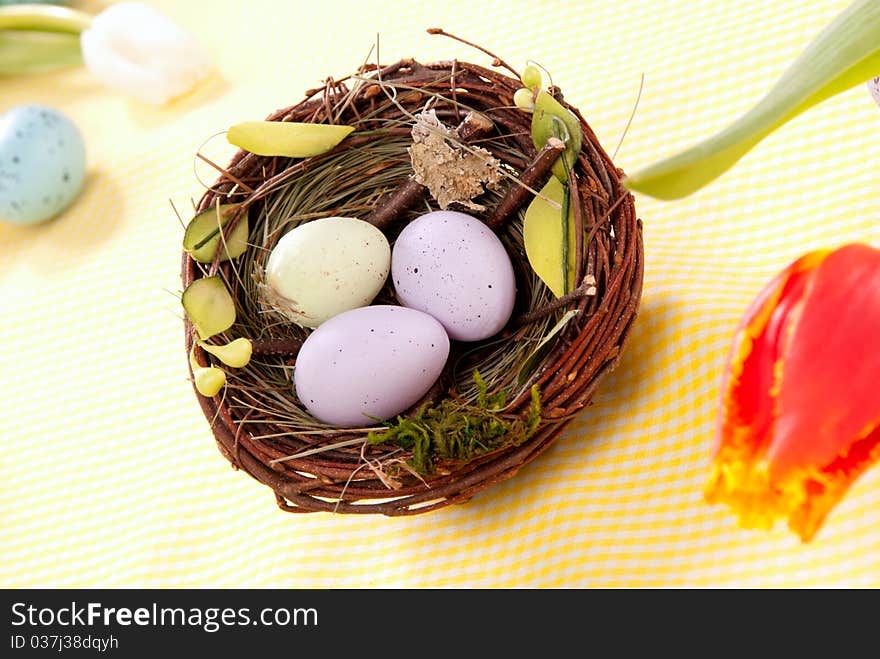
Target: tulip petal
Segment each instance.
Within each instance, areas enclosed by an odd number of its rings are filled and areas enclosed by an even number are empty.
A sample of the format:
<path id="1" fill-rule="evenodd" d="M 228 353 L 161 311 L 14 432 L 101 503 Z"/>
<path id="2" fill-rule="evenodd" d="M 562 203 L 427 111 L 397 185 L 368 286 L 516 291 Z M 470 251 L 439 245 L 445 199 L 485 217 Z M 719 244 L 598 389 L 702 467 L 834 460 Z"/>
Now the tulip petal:
<path id="1" fill-rule="evenodd" d="M 880 329 L 880 251 L 861 245 L 848 245 L 830 254 L 818 269 L 797 323 L 792 327 L 784 365 L 774 437 L 767 455 L 773 482 L 804 482 L 805 499 L 796 530 L 803 535 L 811 536 L 858 475 L 877 458 L 880 420 L 880 352 L 876 350 Z"/>
<path id="2" fill-rule="evenodd" d="M 738 514 L 742 525 L 749 528 L 770 528 L 777 516 L 786 516 L 796 506 L 785 493 L 770 488 L 766 451 L 772 436 L 773 417 L 778 387 L 781 333 L 792 314 L 797 312 L 799 303 L 817 264 L 826 256 L 827 252 L 813 252 L 794 262 L 768 284 L 747 311 L 736 332 L 722 386 L 722 401 L 712 474 L 706 496 L 710 503 L 723 502 L 730 504 Z"/>
<path id="3" fill-rule="evenodd" d="M 864 245 L 849 245 L 834 251 L 813 252 L 798 260 L 770 282 L 745 315 L 736 334 L 722 388 L 723 395 L 712 475 L 706 493 L 708 501 L 729 503 L 739 515 L 742 526 L 770 528 L 777 517 L 788 518 L 790 527 L 807 541 L 856 478 L 880 455 L 880 389 L 875 385 L 880 368 L 880 353 L 872 349 L 880 332 L 880 251 Z"/>
<path id="4" fill-rule="evenodd" d="M 123 2 L 109 7 L 94 18 L 90 27 L 81 33 L 81 45 L 84 62 L 91 73 L 106 84 L 142 101 L 158 105 L 184 93 L 208 75 L 211 66 L 203 51 L 189 34 L 164 15 L 144 4 L 133 2 Z"/>
<path id="5" fill-rule="evenodd" d="M 771 422 L 772 408 L 767 399 L 773 395 L 779 351 L 780 333 L 807 285 L 811 273 L 827 252 L 814 252 L 796 261 L 769 283 L 747 311 L 737 330 L 728 361 L 729 367 L 722 384 L 724 395 L 718 435 L 720 444 L 735 444 L 746 453 L 757 454 Z"/>

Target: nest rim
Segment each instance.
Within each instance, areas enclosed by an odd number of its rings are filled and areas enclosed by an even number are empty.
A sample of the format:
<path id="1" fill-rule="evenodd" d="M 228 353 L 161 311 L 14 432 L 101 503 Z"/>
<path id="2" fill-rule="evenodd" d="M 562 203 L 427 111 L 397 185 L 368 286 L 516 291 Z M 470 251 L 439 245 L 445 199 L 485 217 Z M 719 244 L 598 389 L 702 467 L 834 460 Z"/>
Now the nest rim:
<path id="1" fill-rule="evenodd" d="M 390 516 L 419 514 L 465 501 L 494 484 L 510 478 L 549 447 L 590 400 L 601 379 L 616 367 L 640 306 L 644 255 L 641 227 L 632 196 L 620 183 L 624 173 L 615 166 L 580 112 L 566 102 L 557 88 L 550 88 L 556 98 L 579 119 L 584 139 L 575 167 L 579 197 L 594 219 L 583 249 L 583 272 L 595 277 L 597 295 L 558 300 L 548 319 L 574 307 L 579 310 L 541 361 L 528 387 L 509 406 L 521 416 L 527 413 L 531 386 L 538 387 L 543 414 L 535 432 L 520 444 L 510 445 L 455 463 L 441 463 L 432 475 L 401 473 L 390 483 L 363 454 L 367 436 L 362 429 L 327 429 L 318 442 L 300 432 L 295 445 L 300 448 L 284 455 L 253 432 L 247 414 L 234 409 L 226 395 L 230 384 L 215 397 L 206 397 L 193 388 L 221 452 L 231 464 L 273 490 L 279 507 L 287 512 L 378 513 Z M 530 158 L 537 154 L 527 130 L 516 136 L 531 118 L 513 105 L 513 95 L 522 85 L 519 80 L 492 69 L 459 60 L 421 64 L 410 58 L 359 73 L 308 91 L 300 102 L 269 114 L 267 121 L 338 122 L 347 113 L 357 121 L 367 108 L 374 108 L 389 87 L 432 91 L 438 85 L 449 93 L 447 114 L 461 115 L 465 108 L 491 112 L 499 133 L 504 129 Z M 240 199 L 243 183 L 260 171 L 263 185 L 303 164 L 303 160 L 257 156 L 239 149 L 215 183 L 202 195 L 197 210 Z M 185 286 L 208 272 L 183 252 L 181 276 Z M 185 318 L 185 347 L 202 364 L 211 364 L 211 357 L 195 344 L 192 324 Z M 337 445 L 349 440 L 351 448 L 319 450 L 329 439 Z M 229 263 L 211 267 L 231 280 Z M 357 148 L 359 140 L 346 139 L 336 149 Z M 355 438 L 362 438 L 360 456 Z M 247 199 L 262 190 L 258 185 Z M 350 90 L 345 81 L 356 80 Z"/>

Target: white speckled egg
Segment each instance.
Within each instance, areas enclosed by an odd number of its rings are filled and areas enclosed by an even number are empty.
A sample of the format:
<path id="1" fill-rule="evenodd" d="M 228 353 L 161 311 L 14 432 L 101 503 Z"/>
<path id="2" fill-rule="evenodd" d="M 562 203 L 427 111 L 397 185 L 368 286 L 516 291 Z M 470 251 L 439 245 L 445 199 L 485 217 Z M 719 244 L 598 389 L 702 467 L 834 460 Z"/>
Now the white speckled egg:
<path id="1" fill-rule="evenodd" d="M 428 313 L 442 324 L 451 338 L 463 341 L 475 341 L 487 338 L 501 330 L 509 319 L 515 303 L 516 287 L 514 272 L 510 259 L 500 240 L 484 223 L 469 215 L 453 211 L 435 211 L 417 218 L 404 229 L 396 240 L 392 255 L 392 278 L 398 297 L 403 305 Z"/>
<path id="2" fill-rule="evenodd" d="M 339 313 L 370 304 L 385 283 L 389 272 L 391 255 L 389 243 L 380 230 L 368 223 L 355 218 L 329 217 L 301 224 L 283 236 L 272 250 L 267 262 L 265 279 L 274 305 L 287 317 L 301 326 L 314 328 Z"/>
<path id="3" fill-rule="evenodd" d="M 78 196 L 83 184 L 86 166 L 85 147 L 80 131 L 72 121 L 56 109 L 38 105 L 14 107 L 0 117 L 0 220 L 22 225 L 44 222 L 59 214 Z"/>
<path id="4" fill-rule="evenodd" d="M 412 406 L 433 386 L 443 370 L 449 351 L 449 340 L 442 326 L 431 316 L 415 310 L 397 306 L 377 305 L 350 310 L 331 318 L 310 334 L 302 346 L 295 362 L 294 380 L 297 397 L 316 418 L 328 424 L 341 427 L 375 426 L 375 419 L 390 419 Z"/>

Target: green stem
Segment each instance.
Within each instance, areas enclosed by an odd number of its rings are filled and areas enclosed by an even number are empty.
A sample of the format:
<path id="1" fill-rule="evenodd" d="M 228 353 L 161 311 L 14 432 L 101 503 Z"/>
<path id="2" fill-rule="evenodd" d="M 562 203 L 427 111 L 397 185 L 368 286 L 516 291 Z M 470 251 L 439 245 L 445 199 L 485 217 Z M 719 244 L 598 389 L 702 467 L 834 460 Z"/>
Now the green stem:
<path id="1" fill-rule="evenodd" d="M 569 290 L 569 217 L 571 202 L 571 169 L 568 162 L 567 149 L 561 153 L 560 157 L 565 176 L 565 181 L 563 181 L 563 195 L 561 212 L 562 230 L 562 262 L 563 294 L 567 294 Z M 554 117 L 553 129 L 557 138 L 562 139 L 567 132 L 567 128 L 558 118 Z"/>
<path id="2" fill-rule="evenodd" d="M 666 200 L 682 198 L 700 189 L 728 170 L 757 144 L 784 124 L 821 102 L 877 75 L 880 70 L 880 3 L 876 0 L 857 0 L 819 34 L 781 77 L 773 88 L 749 111 L 719 133 L 678 154 L 649 166 L 624 179 L 627 188 Z"/>
<path id="3" fill-rule="evenodd" d="M 5 76 L 10 76 L 44 72 L 82 64 L 82 59 L 79 38 L 76 34 L 9 30 L 0 32 L 0 80 Z"/>
<path id="4" fill-rule="evenodd" d="M 58 6 L 34 5 L 23 4 L 0 7 L 0 30 L 32 31 L 41 32 L 64 33 L 77 35 L 90 26 L 92 18 L 88 13 L 66 7 Z"/>
<path id="5" fill-rule="evenodd" d="M 563 197 L 561 214 L 562 220 L 562 264 L 563 286 L 563 293 L 567 294 L 569 290 L 569 215 L 570 209 L 571 193 L 569 185 L 566 183 L 563 190 Z M 563 154 L 562 159 L 566 158 Z"/>
<path id="6" fill-rule="evenodd" d="M 80 33 L 91 25 L 91 16 L 84 12 L 60 6 L 23 4 L 0 7 L 0 76 L 16 75 L 42 72 L 81 64 Z"/>

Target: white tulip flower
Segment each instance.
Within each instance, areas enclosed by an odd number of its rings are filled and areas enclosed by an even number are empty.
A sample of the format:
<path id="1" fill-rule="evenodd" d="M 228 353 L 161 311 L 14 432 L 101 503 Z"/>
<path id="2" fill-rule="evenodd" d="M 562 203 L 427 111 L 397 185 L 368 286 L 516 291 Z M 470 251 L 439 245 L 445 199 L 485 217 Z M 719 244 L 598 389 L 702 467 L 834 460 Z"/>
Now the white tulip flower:
<path id="1" fill-rule="evenodd" d="M 81 33 L 80 42 L 84 62 L 92 74 L 106 84 L 144 102 L 160 105 L 188 91 L 208 75 L 212 67 L 207 56 L 192 36 L 166 16 L 145 4 L 134 2 L 123 2 L 109 7 L 94 17 L 89 27 Z"/>

